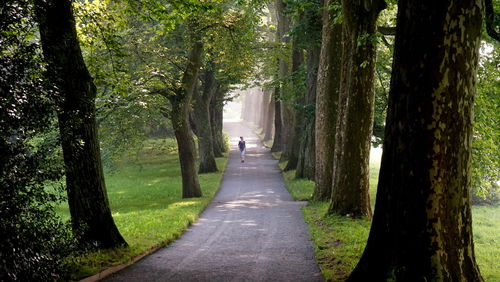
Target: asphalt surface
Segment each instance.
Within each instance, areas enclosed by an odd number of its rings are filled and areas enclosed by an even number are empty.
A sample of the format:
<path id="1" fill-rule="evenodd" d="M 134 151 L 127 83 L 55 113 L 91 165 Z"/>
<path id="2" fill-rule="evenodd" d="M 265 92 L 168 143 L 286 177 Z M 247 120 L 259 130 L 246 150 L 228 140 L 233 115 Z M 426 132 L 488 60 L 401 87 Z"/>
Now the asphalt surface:
<path id="1" fill-rule="evenodd" d="M 192 227 L 179 239 L 170 245 L 146 257 L 135 264 L 105 279 L 107 281 L 324 281 L 315 260 L 313 249 L 307 227 L 300 209 L 304 202 L 294 201 L 284 187 L 284 183 L 278 167 L 269 150 L 263 146 L 251 129 L 241 122 L 226 122 L 224 127 L 231 137 L 231 147 L 230 158 L 220 190 L 211 204 Z M 241 164 L 237 147 L 238 139 L 241 135 L 245 137 L 247 147 L 246 162 Z"/>

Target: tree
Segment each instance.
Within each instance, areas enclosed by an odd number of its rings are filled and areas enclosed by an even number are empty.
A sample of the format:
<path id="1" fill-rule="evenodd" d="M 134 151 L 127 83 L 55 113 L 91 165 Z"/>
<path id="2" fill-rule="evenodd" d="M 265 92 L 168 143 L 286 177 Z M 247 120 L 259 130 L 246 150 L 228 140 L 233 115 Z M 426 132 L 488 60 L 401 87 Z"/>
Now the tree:
<path id="1" fill-rule="evenodd" d="M 59 126 L 65 166 L 67 193 L 74 232 L 82 232 L 82 242 L 95 243 L 101 248 L 119 247 L 127 244 L 119 232 L 112 218 L 107 197 L 100 155 L 95 116 L 95 94 L 96 88 L 84 63 L 76 33 L 75 24 L 70 1 L 58 0 L 47 1 L 35 0 L 37 19 L 39 26 L 44 57 L 48 65 L 51 79 L 61 93 L 60 97 L 57 97 Z"/>
<path id="2" fill-rule="evenodd" d="M 273 152 L 277 152 L 283 150 L 284 135 L 283 128 L 282 105 L 283 86 L 282 78 L 284 78 L 288 73 L 288 66 L 286 61 L 282 58 L 277 58 L 276 62 L 278 66 L 278 73 L 276 74 L 273 98 L 275 107 L 274 112 L 275 115 L 274 120 L 274 128 L 275 128 L 273 144 L 271 150 Z M 277 19 L 276 42 L 279 43 L 285 43 L 289 42 L 286 36 L 289 30 L 289 19 L 284 12 L 286 6 L 283 0 L 276 0 L 276 15 Z"/>
<path id="3" fill-rule="evenodd" d="M 309 38 L 305 43 L 307 52 L 306 75 L 307 73 L 305 102 L 302 108 L 304 120 L 301 130 L 305 133 L 301 139 L 296 175 L 297 178 L 307 178 L 313 180 L 315 175 L 315 111 L 317 84 L 317 73 L 319 64 L 321 45 L 321 33 L 322 23 L 320 11 L 321 5 L 320 0 L 310 0 L 306 2 L 306 7 L 304 13 L 306 19 L 304 24 L 303 33 L 311 35 L 303 38 Z"/>
<path id="4" fill-rule="evenodd" d="M 342 53 L 342 26 L 339 22 L 338 15 L 341 6 L 339 1 L 333 0 L 326 0 L 323 12 L 323 19 L 322 42 L 318 75 L 315 120 L 315 152 L 316 156 L 315 185 L 312 200 L 325 201 L 331 198 L 333 170 L 333 163 L 335 143 L 335 135 L 336 119 L 339 95 L 340 83 L 340 74 L 341 56 L 337 55 Z M 325 7 L 333 7 L 329 9 Z"/>
<path id="5" fill-rule="evenodd" d="M 369 156 L 372 134 L 374 103 L 374 73 L 376 49 L 376 23 L 379 13 L 386 7 L 385 0 L 375 1 L 342 1 L 343 29 L 342 33 L 343 39 L 343 46 L 340 90 L 335 141 L 333 186 L 332 199 L 328 213 L 349 214 L 355 216 L 371 216 L 371 211 L 368 191 L 369 187 Z"/>
<path id="6" fill-rule="evenodd" d="M 196 166 L 195 145 L 189 121 L 189 117 L 192 97 L 197 83 L 199 70 L 202 64 L 203 46 L 197 20 L 191 19 L 188 25 L 189 33 L 192 40 L 185 71 L 183 73 L 181 83 L 179 86 L 166 93 L 165 96 L 170 102 L 171 110 L 169 114 L 177 141 L 179 157 L 179 161 L 181 166 L 182 182 L 182 198 L 201 197 L 202 193 L 197 175 Z"/>
<path id="7" fill-rule="evenodd" d="M 198 172 L 201 173 L 205 173 L 218 171 L 215 160 L 212 127 L 210 117 L 210 102 L 213 98 L 218 86 L 215 77 L 215 67 L 213 62 L 209 62 L 203 74 L 203 82 L 202 91 L 195 91 L 195 103 L 193 109 L 193 119 L 196 125 L 195 128 L 196 128 L 195 132 L 198 138 L 199 156 L 199 163 L 200 161 Z"/>
<path id="8" fill-rule="evenodd" d="M 47 189 L 47 183 L 60 183 L 63 176 L 63 168 L 55 151 L 59 152 L 56 138 L 47 138 L 55 129 L 54 115 L 55 105 L 53 95 L 57 92 L 45 76 L 46 69 L 41 57 L 39 42 L 33 40 L 37 30 L 32 2 L 28 0 L 10 0 L 2 2 L 0 12 L 0 142 L 0 233 L 2 237 L 0 244 L 0 281 L 43 281 L 66 280 L 66 257 L 74 251 L 74 238 L 71 233 L 71 227 L 56 215 L 55 206 L 65 199 L 63 185 L 51 185 L 51 189 Z"/>
<path id="9" fill-rule="evenodd" d="M 416 1 L 406 0 L 399 3 L 394 60 L 384 145 L 374 216 L 367 245 L 361 259 L 350 277 L 350 281 L 424 280 L 429 281 L 482 281 L 475 259 L 472 231 L 469 188 L 470 178 L 473 99 L 474 101 L 479 38 L 483 19 L 483 1 Z"/>

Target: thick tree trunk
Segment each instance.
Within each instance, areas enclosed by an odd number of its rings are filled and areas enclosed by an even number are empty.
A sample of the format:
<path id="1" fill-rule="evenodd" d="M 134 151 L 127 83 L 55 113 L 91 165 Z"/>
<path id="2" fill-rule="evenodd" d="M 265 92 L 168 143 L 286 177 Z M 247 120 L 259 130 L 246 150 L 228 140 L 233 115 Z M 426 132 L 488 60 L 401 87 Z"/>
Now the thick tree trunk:
<path id="1" fill-rule="evenodd" d="M 272 90 L 267 90 L 269 94 L 269 102 L 267 106 L 266 124 L 265 128 L 264 141 L 268 141 L 273 139 L 273 133 L 274 119 L 275 113 L 274 115 L 275 103 L 275 99 Z"/>
<path id="2" fill-rule="evenodd" d="M 281 151 L 282 147 L 282 138 L 283 134 L 282 129 L 281 108 L 281 103 L 277 100 L 280 95 L 280 87 L 275 87 L 273 96 L 274 112 L 274 137 L 273 144 L 271 148 L 271 152 L 277 152 Z"/>
<path id="3" fill-rule="evenodd" d="M 315 188 L 313 194 L 312 199 L 316 201 L 326 201 L 330 199 L 332 191 L 333 165 L 335 142 L 335 133 L 337 109 L 339 96 L 341 56 L 337 55 L 342 53 L 342 24 L 333 24 L 333 19 L 335 16 L 335 11 L 325 9 L 323 13 L 323 20 L 322 43 L 320 59 L 320 63 L 318 71 L 318 81 L 316 102 L 315 125 L 315 152 L 316 156 L 315 183 Z M 340 0 L 327 0 L 324 7 L 328 7 L 334 4 L 339 4 Z"/>
<path id="4" fill-rule="evenodd" d="M 44 56 L 47 61 L 52 80 L 60 92 L 58 115 L 60 134 L 65 166 L 68 200 L 74 232 L 81 235 L 82 243 L 96 243 L 101 248 L 109 248 L 127 245 L 114 223 L 109 206 L 100 155 L 95 115 L 95 102 L 96 88 L 84 62 L 77 37 L 71 2 L 62 0 L 46 1 L 39 0 L 35 2 Z"/>
<path id="5" fill-rule="evenodd" d="M 373 83 L 376 52 L 376 46 L 373 40 L 376 30 L 376 21 L 380 12 L 386 5 L 383 0 L 355 2 L 342 0 L 343 21 L 343 49 L 340 94 L 336 132 L 336 140 L 334 156 L 334 170 L 332 199 L 328 213 L 347 214 L 354 216 L 364 216 L 371 217 L 371 211 L 369 197 L 369 155 L 371 142 L 374 108 L 374 87 Z"/>
<path id="6" fill-rule="evenodd" d="M 182 79 L 182 86 L 172 95 L 167 97 L 170 101 L 172 108 L 171 117 L 172 125 L 177 141 L 182 178 L 182 198 L 201 197 L 202 195 L 197 175 L 195 151 L 196 149 L 189 122 L 189 117 L 191 102 L 192 98 L 198 78 L 198 74 L 201 66 L 201 61 L 203 50 L 203 44 L 200 39 L 196 38 L 196 31 L 191 31 L 194 35 L 195 39 L 188 56 L 188 63 Z"/>
<path id="7" fill-rule="evenodd" d="M 305 101 L 304 96 L 306 92 L 300 91 L 303 87 L 301 84 L 305 83 L 299 80 L 297 74 L 304 60 L 303 55 L 303 49 L 299 48 L 297 39 L 295 37 L 292 43 L 292 76 L 292 88 L 294 91 L 299 90 L 299 93 L 295 93 L 296 96 L 294 102 L 295 106 L 293 111 L 294 115 L 293 124 L 289 126 L 290 132 L 288 139 L 289 141 L 286 150 L 287 151 L 286 156 L 282 155 L 282 158 L 286 157 L 288 161 L 284 169 L 286 171 L 296 169 L 299 155 L 300 144 L 302 139 L 303 134 L 301 132 L 303 123 L 304 113 L 301 108 Z"/>
<path id="8" fill-rule="evenodd" d="M 307 53 L 307 92 L 304 110 L 304 132 L 301 144 L 300 145 L 298 163 L 297 162 L 296 178 L 306 178 L 314 181 L 315 173 L 315 142 L 314 138 L 315 134 L 315 110 L 317 86 L 317 74 L 320 56 L 320 46 L 312 46 Z"/>
<path id="9" fill-rule="evenodd" d="M 351 281 L 466 281 L 482 281 L 475 259 L 473 241 L 469 190 L 470 176 L 472 122 L 478 52 L 483 13 L 483 1 L 416 1 L 400 0 L 399 4 L 394 60 L 383 154 L 374 217 L 367 245 L 362 257 L 350 278 Z"/>
<path id="10" fill-rule="evenodd" d="M 271 151 L 276 152 L 282 151 L 284 145 L 286 133 L 285 131 L 285 127 L 283 123 L 283 109 L 281 96 L 283 93 L 284 88 L 281 82 L 280 85 L 275 87 L 274 94 L 275 116 L 274 120 L 275 128 L 274 139 Z M 286 43 L 289 41 L 287 36 L 285 36 L 289 31 L 290 22 L 289 18 L 285 14 L 285 4 L 283 0 L 276 0 L 277 31 L 276 32 L 276 42 L 282 43 Z M 288 70 L 289 68 L 285 60 L 279 58 L 277 61 L 279 72 L 277 79 L 281 80 L 288 75 Z"/>
<path id="11" fill-rule="evenodd" d="M 219 84 L 221 82 L 217 82 L 218 86 L 213 97 L 210 105 L 212 133 L 213 135 L 213 149 L 215 157 L 222 157 L 223 153 L 227 151 L 224 138 L 223 131 L 223 115 L 224 97 L 227 91 L 227 89 Z"/>
<path id="12" fill-rule="evenodd" d="M 211 123 L 209 106 L 213 96 L 217 88 L 216 81 L 214 76 L 213 63 L 205 71 L 202 92 L 195 93 L 195 101 L 193 111 L 194 121 L 196 125 L 196 134 L 198 138 L 199 160 L 199 166 L 198 173 L 206 173 L 218 171 L 215 159 L 214 152 L 213 136 Z"/>

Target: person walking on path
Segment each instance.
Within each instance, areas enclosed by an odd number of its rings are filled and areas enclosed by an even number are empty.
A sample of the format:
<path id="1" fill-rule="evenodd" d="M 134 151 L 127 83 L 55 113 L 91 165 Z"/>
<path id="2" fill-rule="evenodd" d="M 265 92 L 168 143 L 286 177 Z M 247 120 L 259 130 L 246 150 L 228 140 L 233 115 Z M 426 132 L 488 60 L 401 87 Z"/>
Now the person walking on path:
<path id="1" fill-rule="evenodd" d="M 240 135 L 240 140 L 238 144 L 238 145 L 240 152 L 240 159 L 243 164 L 245 160 L 246 145 L 243 137 L 241 136 Z"/>

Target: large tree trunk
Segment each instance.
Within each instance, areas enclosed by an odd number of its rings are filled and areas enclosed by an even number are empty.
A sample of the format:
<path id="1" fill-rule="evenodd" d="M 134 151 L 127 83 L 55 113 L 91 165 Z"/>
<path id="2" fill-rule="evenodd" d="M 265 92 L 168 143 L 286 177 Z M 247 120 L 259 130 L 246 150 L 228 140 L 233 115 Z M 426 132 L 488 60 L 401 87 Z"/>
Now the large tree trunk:
<path id="1" fill-rule="evenodd" d="M 351 1 L 342 1 L 343 20 L 343 49 L 340 94 L 336 132 L 336 140 L 334 156 L 334 170 L 332 199 L 328 213 L 347 214 L 354 216 L 364 216 L 371 217 L 371 211 L 369 197 L 369 157 L 371 142 L 374 108 L 374 87 L 373 83 L 376 52 L 376 46 L 373 40 L 376 30 L 376 21 L 381 10 L 386 7 L 385 1 L 381 0 L 355 2 Z"/>
<path id="2" fill-rule="evenodd" d="M 260 126 L 262 129 L 262 134 L 265 134 L 266 130 L 267 121 L 269 112 L 268 111 L 268 105 L 270 101 L 270 93 L 268 90 L 264 90 L 261 99 L 262 99 L 261 106 L 262 104 L 261 111 L 261 117 Z"/>
<path id="3" fill-rule="evenodd" d="M 304 113 L 301 108 L 305 101 L 304 97 L 306 92 L 302 91 L 303 87 L 301 84 L 305 83 L 299 79 L 298 74 L 300 67 L 303 63 L 304 59 L 303 53 L 303 49 L 298 47 L 298 41 L 295 34 L 292 44 L 292 87 L 293 91 L 298 91 L 293 95 L 295 96 L 294 105 L 295 103 L 293 124 L 289 126 L 290 130 L 289 129 L 288 145 L 286 149 L 286 155 L 282 155 L 282 159 L 286 157 L 288 161 L 284 169 L 286 171 L 296 169 L 297 165 L 302 134 L 301 132 L 303 123 Z"/>
<path id="4" fill-rule="evenodd" d="M 95 115 L 95 102 L 96 88 L 84 62 L 78 40 L 70 1 L 57 0 L 51 1 L 38 0 L 35 2 L 44 56 L 47 61 L 52 80 L 60 92 L 60 96 L 58 100 L 58 119 L 65 166 L 68 200 L 74 232 L 79 234 L 84 243 L 97 243 L 98 247 L 107 248 L 127 245 L 113 221 L 109 206 L 100 155 Z"/>
<path id="5" fill-rule="evenodd" d="M 296 178 L 306 178 L 314 181 L 315 173 L 315 142 L 314 138 L 315 134 L 315 109 L 317 85 L 317 74 L 320 56 L 320 45 L 314 46 L 308 49 L 307 56 L 307 92 L 304 110 L 304 125 L 303 123 L 304 132 L 300 146 L 296 174 Z"/>
<path id="6" fill-rule="evenodd" d="M 190 105 L 198 78 L 198 74 L 201 66 L 201 61 L 203 50 L 203 43 L 197 36 L 196 31 L 191 31 L 194 36 L 194 42 L 189 53 L 187 66 L 182 79 L 182 86 L 173 93 L 174 95 L 166 96 L 170 101 L 172 107 L 171 116 L 172 125 L 177 141 L 182 178 L 182 198 L 201 197 L 202 195 L 197 175 L 195 151 L 196 149 L 189 122 Z"/>
<path id="7" fill-rule="evenodd" d="M 282 112 L 283 108 L 282 104 L 283 87 L 282 83 L 278 83 L 281 85 L 276 86 L 274 93 L 275 116 L 274 120 L 275 128 L 274 139 L 271 151 L 274 152 L 282 151 L 284 144 L 286 133 L 284 128 L 283 119 L 283 114 Z M 286 43 L 290 40 L 286 36 L 289 30 L 290 21 L 288 17 L 284 14 L 285 8 L 285 4 L 283 0 L 276 0 L 276 11 L 277 21 L 276 42 L 281 43 Z M 285 60 L 281 59 L 277 60 L 279 71 L 277 79 L 280 80 L 288 75 L 288 66 Z"/>
<path id="8" fill-rule="evenodd" d="M 199 166 L 198 173 L 206 173 L 218 171 L 214 154 L 213 136 L 211 123 L 209 105 L 210 107 L 210 102 L 217 88 L 214 72 L 214 66 L 212 62 L 204 72 L 202 92 L 195 93 L 195 101 L 193 110 L 194 122 L 196 126 L 196 134 L 198 138 L 199 160 Z"/>
<path id="9" fill-rule="evenodd" d="M 277 152 L 281 151 L 282 147 L 282 138 L 283 134 L 282 129 L 281 108 L 281 101 L 277 100 L 280 95 L 280 88 L 278 85 L 274 90 L 273 96 L 274 108 L 274 114 L 275 112 L 274 119 L 274 137 L 273 144 L 271 148 L 271 152 Z"/>
<path id="10" fill-rule="evenodd" d="M 210 114 L 212 130 L 213 138 L 213 149 L 215 157 L 222 157 L 223 153 L 227 151 L 224 138 L 223 131 L 223 115 L 224 97 L 227 91 L 227 89 L 218 82 L 218 86 L 213 97 L 210 104 Z"/>
<path id="11" fill-rule="evenodd" d="M 350 278 L 351 281 L 461 281 L 482 281 L 475 259 L 473 241 L 469 191 L 470 176 L 472 122 L 479 40 L 482 25 L 483 1 L 416 1 L 400 0 L 399 4 L 394 60 L 383 154 L 374 217 L 367 245 L 362 257 Z"/>
<path id="12" fill-rule="evenodd" d="M 269 102 L 267 106 L 266 124 L 265 126 L 264 141 L 268 141 L 273 139 L 273 129 L 274 121 L 275 113 L 274 115 L 275 103 L 275 99 L 272 90 L 267 90 L 269 94 Z"/>
<path id="13" fill-rule="evenodd" d="M 330 199 L 332 190 L 333 162 L 335 143 L 335 134 L 336 120 L 340 83 L 340 76 L 341 56 L 337 55 L 342 53 L 342 28 L 341 24 L 333 24 L 333 20 L 337 12 L 330 9 L 325 9 L 323 13 L 323 20 L 322 43 L 320 59 L 320 63 L 318 71 L 318 82 L 317 89 L 315 121 L 315 152 L 316 156 L 315 177 L 315 188 L 313 194 L 312 199 L 316 201 L 325 201 Z M 327 0 L 324 7 L 328 7 L 334 4 L 339 4 L 340 0 Z"/>

